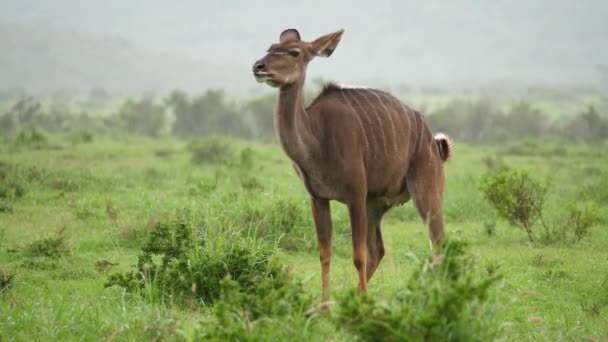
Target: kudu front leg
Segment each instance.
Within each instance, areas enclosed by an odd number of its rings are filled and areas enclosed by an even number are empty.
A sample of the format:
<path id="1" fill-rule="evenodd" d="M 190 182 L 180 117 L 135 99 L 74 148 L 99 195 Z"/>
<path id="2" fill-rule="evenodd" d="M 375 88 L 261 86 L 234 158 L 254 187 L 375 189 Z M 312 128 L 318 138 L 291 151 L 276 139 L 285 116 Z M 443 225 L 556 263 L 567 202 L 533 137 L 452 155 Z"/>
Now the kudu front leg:
<path id="1" fill-rule="evenodd" d="M 330 298 L 330 268 L 332 249 L 331 243 L 332 237 L 332 228 L 331 213 L 329 201 L 315 198 L 311 198 L 312 210 L 317 236 L 319 248 L 322 274 L 322 302 L 327 302 Z"/>
<path id="2" fill-rule="evenodd" d="M 348 203 L 348 207 L 351 224 L 353 249 L 353 261 L 359 276 L 359 290 L 367 294 L 367 283 L 368 279 L 367 274 L 367 253 L 367 240 L 368 230 L 366 214 L 366 200 L 365 196 L 359 196 L 361 197 L 354 198 Z"/>

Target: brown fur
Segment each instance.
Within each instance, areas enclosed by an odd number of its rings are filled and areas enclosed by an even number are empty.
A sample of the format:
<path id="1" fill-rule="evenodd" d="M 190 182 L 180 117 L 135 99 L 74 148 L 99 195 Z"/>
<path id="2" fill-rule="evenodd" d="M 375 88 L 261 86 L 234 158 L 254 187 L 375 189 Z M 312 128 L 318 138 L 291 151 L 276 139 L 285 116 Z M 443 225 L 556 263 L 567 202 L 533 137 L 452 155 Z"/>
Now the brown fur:
<path id="1" fill-rule="evenodd" d="M 311 43 L 301 41 L 298 32 L 292 29 L 281 34 L 280 43 L 272 45 L 268 54 L 254 65 L 254 73 L 259 80 L 280 88 L 275 120 L 275 130 L 281 145 L 294 164 L 295 169 L 311 196 L 311 205 L 318 238 L 322 271 L 323 300 L 329 300 L 329 282 L 332 226 L 329 200 L 337 200 L 347 205 L 351 222 L 353 249 L 353 260 L 359 274 L 359 289 L 367 292 L 367 284 L 385 254 L 381 231 L 381 221 L 384 214 L 394 206 L 405 203 L 412 197 L 423 221 L 429 225 L 429 236 L 436 246 L 443 240 L 442 198 L 444 183 L 443 163 L 450 156 L 451 142 L 447 136 L 442 135 L 435 138 L 421 114 L 405 105 L 397 98 L 380 90 L 364 88 L 345 88 L 330 82 L 306 109 L 303 105 L 303 89 L 307 64 L 314 56 L 330 56 L 343 35 L 341 31 L 324 36 Z"/>

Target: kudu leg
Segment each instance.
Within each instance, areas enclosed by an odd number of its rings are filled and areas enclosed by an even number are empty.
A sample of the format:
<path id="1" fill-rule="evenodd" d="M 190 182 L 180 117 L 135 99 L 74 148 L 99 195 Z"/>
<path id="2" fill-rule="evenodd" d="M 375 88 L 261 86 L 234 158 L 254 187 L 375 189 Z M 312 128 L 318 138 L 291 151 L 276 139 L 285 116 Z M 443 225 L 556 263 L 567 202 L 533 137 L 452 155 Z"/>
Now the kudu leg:
<path id="1" fill-rule="evenodd" d="M 368 230 L 366 214 L 366 200 L 365 196 L 354 197 L 348 204 L 348 207 L 351 224 L 353 249 L 353 261 L 359 276 L 359 290 L 367 294 L 367 267 L 367 242 Z"/>
<path id="2" fill-rule="evenodd" d="M 318 243 L 319 247 L 322 276 L 322 301 L 325 302 L 330 300 L 330 268 L 332 249 L 331 243 L 332 237 L 332 226 L 331 213 L 329 201 L 315 198 L 311 199 L 313 217 L 316 229 Z"/>
<path id="3" fill-rule="evenodd" d="M 367 204 L 367 220 L 368 224 L 367 241 L 367 269 L 366 274 L 368 283 L 372 277 L 385 253 L 381 230 L 381 223 L 382 217 L 388 208 L 381 207 L 369 202 Z"/>
<path id="4" fill-rule="evenodd" d="M 429 236 L 435 248 L 440 245 L 444 238 L 444 229 L 442 207 L 444 181 L 443 164 L 439 159 L 437 162 L 432 161 L 420 163 L 418 167 L 410 172 L 407 178 L 407 185 L 419 214 L 425 224 L 428 224 Z"/>

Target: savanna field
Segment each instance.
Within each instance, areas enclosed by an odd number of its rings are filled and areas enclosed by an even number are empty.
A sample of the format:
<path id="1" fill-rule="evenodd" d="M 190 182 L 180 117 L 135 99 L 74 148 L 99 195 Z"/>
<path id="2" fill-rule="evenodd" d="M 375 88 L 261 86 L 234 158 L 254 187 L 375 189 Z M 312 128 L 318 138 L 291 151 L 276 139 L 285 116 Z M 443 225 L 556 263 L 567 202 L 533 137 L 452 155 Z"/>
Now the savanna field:
<path id="1" fill-rule="evenodd" d="M 368 296 L 356 294 L 357 274 L 352 262 L 349 219 L 343 204 L 333 202 L 332 313 L 320 306 L 321 290 L 319 257 L 307 193 L 277 143 L 226 137 L 179 138 L 164 134 L 147 138 L 126 118 L 126 127 L 135 134 L 112 134 L 84 131 L 56 133 L 24 126 L 4 134 L 0 140 L 0 341 L 57 340 L 240 340 L 299 341 L 406 340 L 603 341 L 608 340 L 608 146 L 605 141 L 565 141 L 550 137 L 467 142 L 448 130 L 456 138 L 453 158 L 447 162 L 444 207 L 447 240 L 440 263 L 434 262 L 426 228 L 410 203 L 392 210 L 382 222 L 387 254 L 370 283 Z M 449 122 L 447 114 L 432 127 L 445 129 Z M 138 102 L 123 105 L 123 113 Z"/>

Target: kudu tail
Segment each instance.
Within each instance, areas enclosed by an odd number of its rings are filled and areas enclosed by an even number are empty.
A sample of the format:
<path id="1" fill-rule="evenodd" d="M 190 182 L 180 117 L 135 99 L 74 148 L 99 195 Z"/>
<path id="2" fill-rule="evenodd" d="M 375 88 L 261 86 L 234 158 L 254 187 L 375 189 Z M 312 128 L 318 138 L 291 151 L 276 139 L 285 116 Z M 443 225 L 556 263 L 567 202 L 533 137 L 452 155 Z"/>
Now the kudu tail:
<path id="1" fill-rule="evenodd" d="M 443 133 L 438 133 L 434 135 L 434 140 L 437 145 L 439 152 L 440 157 L 444 162 L 446 161 L 451 157 L 452 153 L 453 143 L 450 137 L 447 135 Z"/>

